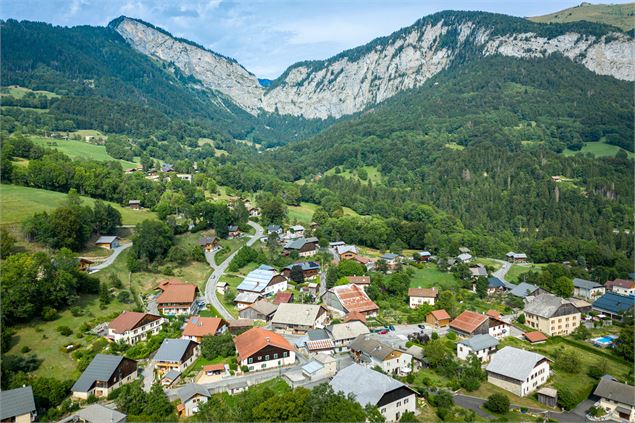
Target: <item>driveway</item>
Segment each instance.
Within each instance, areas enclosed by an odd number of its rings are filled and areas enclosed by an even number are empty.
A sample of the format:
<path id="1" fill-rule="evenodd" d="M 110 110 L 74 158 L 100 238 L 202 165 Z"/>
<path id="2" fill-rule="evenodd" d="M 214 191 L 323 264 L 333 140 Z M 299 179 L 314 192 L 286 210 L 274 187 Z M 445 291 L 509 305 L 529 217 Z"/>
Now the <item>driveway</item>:
<path id="1" fill-rule="evenodd" d="M 154 363 L 152 362 L 153 352 L 152 356 L 148 360 L 142 374 L 143 378 L 143 389 L 145 392 L 149 392 L 154 382 Z"/>
<path id="2" fill-rule="evenodd" d="M 104 261 L 98 265 L 89 268 L 89 274 L 95 273 L 111 265 L 115 261 L 119 254 L 128 248 L 132 246 L 132 242 L 122 245 L 118 247 L 114 248 L 112 254 Z"/>
<path id="3" fill-rule="evenodd" d="M 510 269 L 512 265 L 512 263 L 506 261 L 500 260 L 495 260 L 500 263 L 502 264 L 501 268 L 496 271 L 492 273 L 493 276 L 498 278 L 503 281 L 506 282 L 505 277 L 507 273 Z"/>

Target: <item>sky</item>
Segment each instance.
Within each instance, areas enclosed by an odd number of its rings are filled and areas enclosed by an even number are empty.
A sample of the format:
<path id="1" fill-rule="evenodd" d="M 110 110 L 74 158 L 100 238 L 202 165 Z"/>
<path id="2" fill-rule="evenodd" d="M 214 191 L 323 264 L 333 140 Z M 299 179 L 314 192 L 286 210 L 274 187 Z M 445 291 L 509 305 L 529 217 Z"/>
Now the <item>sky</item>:
<path id="1" fill-rule="evenodd" d="M 443 10 L 481 10 L 519 16 L 537 16 L 578 5 L 581 0 L 442 0 L 202 0 L 0 0 L 0 18 L 39 21 L 65 26 L 86 25 L 105 25 L 111 20 L 121 15 L 142 19 L 166 30 L 174 35 L 194 41 L 216 52 L 235 59 L 260 78 L 276 78 L 291 64 L 304 60 L 326 59 L 344 50 L 358 46 L 412 24 L 420 17 Z"/>

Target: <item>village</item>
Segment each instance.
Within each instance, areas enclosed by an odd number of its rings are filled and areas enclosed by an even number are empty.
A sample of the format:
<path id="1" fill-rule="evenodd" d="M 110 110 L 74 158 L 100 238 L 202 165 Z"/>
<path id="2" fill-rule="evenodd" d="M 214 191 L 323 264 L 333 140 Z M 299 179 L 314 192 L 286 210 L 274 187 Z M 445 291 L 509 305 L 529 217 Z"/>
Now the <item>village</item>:
<path id="1" fill-rule="evenodd" d="M 221 249 L 218 238 L 212 234 L 199 237 L 197 242 L 213 271 L 205 282 L 174 278 L 160 281 L 145 298 L 144 311 L 126 311 L 92 330 L 110 345 L 92 358 L 72 387 L 71 400 L 81 406 L 63 421 L 126 422 L 126 415 L 115 408 L 111 397 L 126 385 L 138 381 L 147 393 L 158 384 L 176 408 L 179 419 L 194 418 L 201 406 L 216 394 L 234 395 L 257 385 L 282 380 L 292 388 L 329 384 L 334 391 L 352 395 L 362 406 L 376 407 L 385 421 L 399 421 L 412 415 L 424 421 L 440 409 L 439 400 L 448 393 L 455 413 L 467 413 L 464 418 L 492 419 L 498 414 L 517 421 L 553 419 L 563 421 L 635 421 L 635 389 L 624 380 L 632 377 L 632 366 L 610 352 L 618 341 L 619 323 L 634 310 L 635 281 L 618 279 L 603 284 L 575 277 L 573 296 L 564 298 L 527 282 L 511 283 L 504 277 L 514 264 L 526 264 L 532 259 L 523 253 L 510 252 L 502 259 L 477 260 L 468 248 L 461 247 L 456 257 L 440 258 L 428 251 L 414 251 L 410 256 L 394 252 L 366 254 L 366 250 L 335 239 L 323 246 L 313 234 L 318 225 L 258 225 L 259 209 L 248 203 L 250 234 L 230 224 L 227 238 L 241 240 L 244 248 L 272 246 L 293 263 L 280 267 L 258 262 L 239 263 L 246 270 L 242 277 L 224 275 L 241 252 L 240 247 L 218 264 L 214 258 Z M 424 287 L 408 287 L 398 313 L 390 302 L 371 299 L 377 280 L 398 276 L 441 261 L 448 271 L 461 267 L 466 274 L 461 286 L 451 291 L 433 282 Z M 3 421 L 33 421 L 36 415 L 30 386 L 0 392 Z M 118 253 L 98 266 L 79 260 L 84 271 L 95 273 L 109 266 L 123 247 L 118 236 L 101 236 L 95 245 Z M 333 269 L 341 270 L 335 282 L 326 274 Z M 138 202 L 130 201 L 129 208 L 138 209 Z M 583 366 L 592 377 L 578 373 Z M 445 414 L 450 421 L 458 415 Z"/>

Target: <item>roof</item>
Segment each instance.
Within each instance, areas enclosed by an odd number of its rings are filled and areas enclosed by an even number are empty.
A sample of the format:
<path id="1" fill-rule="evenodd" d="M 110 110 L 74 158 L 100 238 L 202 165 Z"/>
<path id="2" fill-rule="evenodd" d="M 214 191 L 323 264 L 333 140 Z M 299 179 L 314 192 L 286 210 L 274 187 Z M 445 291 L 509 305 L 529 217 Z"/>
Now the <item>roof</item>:
<path id="1" fill-rule="evenodd" d="M 257 312 L 266 316 L 273 314 L 277 309 L 278 305 L 272 303 L 266 300 L 262 299 L 252 304 L 249 308 L 253 309 Z"/>
<path id="2" fill-rule="evenodd" d="M 210 236 L 206 236 L 208 237 L 203 237 L 199 239 L 199 245 L 204 245 L 213 244 L 216 238 L 217 237 Z"/>
<path id="3" fill-rule="evenodd" d="M 342 392 L 346 395 L 353 394 L 358 403 L 364 406 L 369 405 L 377 405 L 378 403 L 385 394 L 405 386 L 404 384 L 382 373 L 369 369 L 355 363 L 339 371 L 329 383 L 335 392 Z"/>
<path id="4" fill-rule="evenodd" d="M 371 283 L 371 279 L 370 276 L 348 276 L 347 278 L 349 282 L 349 283 L 353 284 L 362 285 L 367 285 Z"/>
<path id="5" fill-rule="evenodd" d="M 469 253 L 471 250 L 469 248 L 465 247 L 460 247 L 459 250 L 460 253 Z"/>
<path id="6" fill-rule="evenodd" d="M 614 314 L 618 314 L 626 311 L 633 308 L 635 304 L 635 297 L 631 296 L 620 295 L 616 293 L 612 292 L 607 292 L 599 298 L 592 304 L 594 308 L 598 308 L 602 310 L 605 310 Z"/>
<path id="7" fill-rule="evenodd" d="M 466 310 L 450 322 L 450 327 L 466 333 L 471 333 L 477 329 L 478 327 L 489 319 L 489 317 L 485 315 L 472 311 Z"/>
<path id="8" fill-rule="evenodd" d="M 431 256 L 432 254 L 428 251 L 421 251 L 416 254 L 421 257 Z"/>
<path id="9" fill-rule="evenodd" d="M 237 290 L 242 291 L 263 292 L 273 278 L 278 275 L 276 270 L 268 266 L 260 266 L 260 267 L 248 273 L 241 283 L 238 285 Z"/>
<path id="10" fill-rule="evenodd" d="M 306 229 L 301 225 L 294 225 L 290 227 L 291 230 L 296 231 L 303 231 Z"/>
<path id="11" fill-rule="evenodd" d="M 498 339 L 488 334 L 480 334 L 465 340 L 460 341 L 459 344 L 462 344 L 468 347 L 474 351 L 478 351 L 486 349 L 497 346 L 499 343 Z"/>
<path id="12" fill-rule="evenodd" d="M 336 244 L 335 249 L 338 255 L 341 255 L 348 252 L 353 252 L 351 253 L 357 254 L 358 252 L 356 246 L 352 245 L 348 245 L 342 244 L 344 245 L 337 245 Z"/>
<path id="13" fill-rule="evenodd" d="M 118 237 L 116 236 L 101 236 L 97 239 L 96 244 L 110 244 L 115 241 Z"/>
<path id="14" fill-rule="evenodd" d="M 268 345 L 273 345 L 279 348 L 291 351 L 293 346 L 280 334 L 259 327 L 255 327 L 234 338 L 234 343 L 238 354 L 241 360 L 244 360 L 251 356 Z"/>
<path id="15" fill-rule="evenodd" d="M 557 396 L 557 390 L 553 388 L 549 388 L 545 387 L 538 390 L 537 393 L 538 394 L 544 395 L 549 397 L 556 398 Z"/>
<path id="16" fill-rule="evenodd" d="M 398 254 L 390 253 L 386 253 L 381 256 L 381 259 L 383 259 L 387 261 L 391 261 L 396 259 L 401 256 Z"/>
<path id="17" fill-rule="evenodd" d="M 267 229 L 270 232 L 276 232 L 280 230 L 281 228 L 281 226 L 280 225 L 272 224 L 268 226 Z"/>
<path id="18" fill-rule="evenodd" d="M 129 204 L 140 204 L 140 200 L 129 200 Z"/>
<path id="19" fill-rule="evenodd" d="M 194 341 L 183 339 L 165 339 L 156 353 L 153 359 L 155 361 L 180 362 L 182 359 L 190 343 L 195 343 Z"/>
<path id="20" fill-rule="evenodd" d="M 487 277 L 488 274 L 486 269 L 485 266 L 479 264 L 475 266 L 471 266 L 469 269 L 473 277 Z"/>
<path id="21" fill-rule="evenodd" d="M 278 306 L 278 308 L 272 319 L 272 323 L 292 325 L 313 326 L 322 308 L 320 305 L 306 304 L 283 303 Z"/>
<path id="22" fill-rule="evenodd" d="M 250 292 L 243 292 L 241 293 L 240 293 L 235 297 L 234 302 L 246 303 L 251 304 L 255 303 L 260 297 L 260 295 L 256 293 Z"/>
<path id="23" fill-rule="evenodd" d="M 163 375 L 162 380 L 165 379 L 169 380 L 174 381 L 181 375 L 181 372 L 175 369 L 172 369 Z"/>
<path id="24" fill-rule="evenodd" d="M 527 378 L 538 363 L 547 358 L 542 355 L 513 347 L 507 346 L 497 352 L 492 358 L 486 369 L 487 371 L 511 378 L 517 380 L 523 381 Z"/>
<path id="25" fill-rule="evenodd" d="M 163 291 L 156 300 L 158 304 L 174 303 L 191 304 L 195 300 L 198 289 L 197 285 L 180 283 L 182 284 L 169 284 L 164 286 Z"/>
<path id="26" fill-rule="evenodd" d="M 626 404 L 632 407 L 635 406 L 635 387 L 608 379 L 602 378 L 599 383 L 594 392 L 594 395 L 624 404 Z"/>
<path id="27" fill-rule="evenodd" d="M 457 258 L 458 260 L 463 261 L 467 261 L 472 259 L 472 255 L 471 255 L 468 253 L 462 253 L 457 256 Z"/>
<path id="28" fill-rule="evenodd" d="M 521 283 L 520 283 L 511 290 L 510 293 L 511 294 L 518 297 L 524 298 L 534 292 L 538 289 L 538 286 L 531 284 L 523 282 Z"/>
<path id="29" fill-rule="evenodd" d="M 227 228 L 229 232 L 235 232 L 239 230 L 238 227 L 239 226 L 233 225 L 229 225 Z"/>
<path id="30" fill-rule="evenodd" d="M 328 339 L 330 339 L 330 336 L 326 329 L 314 329 L 313 330 L 309 330 L 306 334 L 309 340 L 312 341 Z"/>
<path id="31" fill-rule="evenodd" d="M 550 318 L 558 311 L 560 307 L 567 304 L 575 307 L 570 301 L 549 293 L 543 293 L 533 298 L 529 303 L 525 305 L 524 312 L 546 318 Z M 577 313 L 579 311 L 575 309 Z"/>
<path id="32" fill-rule="evenodd" d="M 103 423 L 101 422 L 118 423 L 124 421 L 127 417 L 127 415 L 118 411 L 99 404 L 92 404 L 87 407 L 79 410 L 75 413 L 81 420 L 90 423 Z"/>
<path id="33" fill-rule="evenodd" d="M 230 328 L 234 328 L 249 327 L 253 325 L 254 321 L 251 319 L 231 319 L 227 321 Z"/>
<path id="34" fill-rule="evenodd" d="M 324 368 L 323 364 L 316 360 L 313 360 L 302 366 L 302 370 L 306 372 L 306 373 L 313 374 L 320 370 Z"/>
<path id="35" fill-rule="evenodd" d="M 352 311 L 354 312 L 350 312 L 345 315 L 343 321 L 346 322 L 359 321 L 363 323 L 366 323 L 366 318 L 364 314 L 358 311 Z"/>
<path id="36" fill-rule="evenodd" d="M 0 420 L 4 420 L 13 417 L 37 411 L 35 404 L 31 386 L 26 386 L 20 388 L 0 391 Z"/>
<path id="37" fill-rule="evenodd" d="M 442 320 L 449 319 L 452 317 L 443 309 L 439 309 L 441 310 L 435 310 L 429 313 L 430 314 L 437 320 Z"/>
<path id="38" fill-rule="evenodd" d="M 369 334 L 362 334 L 355 338 L 350 345 L 351 350 L 360 351 L 365 354 L 378 360 L 383 361 L 386 357 L 397 349 L 389 344 L 385 343 Z"/>
<path id="39" fill-rule="evenodd" d="M 160 319 L 162 317 L 152 314 L 139 312 L 125 311 L 120 314 L 120 315 L 110 322 L 108 327 L 116 332 L 120 334 L 138 327 L 139 323 L 147 316 L 150 316 L 154 318 L 152 321 Z"/>
<path id="40" fill-rule="evenodd" d="M 217 371 L 224 371 L 225 369 L 225 364 L 221 363 L 217 363 L 219 364 L 213 364 L 205 365 L 203 366 L 203 370 L 204 372 Z"/>
<path id="41" fill-rule="evenodd" d="M 526 259 L 527 257 L 528 256 L 524 253 L 507 252 L 506 257 L 511 257 L 515 259 Z"/>
<path id="42" fill-rule="evenodd" d="M 617 287 L 621 287 L 627 289 L 631 289 L 635 288 L 635 281 L 631 280 L 621 279 L 616 279 L 611 281 L 607 281 L 604 286 L 608 288 L 611 288 L 617 286 Z"/>
<path id="43" fill-rule="evenodd" d="M 278 292 L 275 296 L 273 300 L 272 299 L 273 304 L 276 304 L 287 303 L 291 302 L 293 297 L 293 293 L 289 292 Z"/>
<path id="44" fill-rule="evenodd" d="M 539 342 L 543 342 L 547 340 L 547 336 L 541 332 L 537 331 L 530 331 L 532 332 L 527 332 L 523 334 L 526 339 L 530 342 L 533 343 Z"/>
<path id="45" fill-rule="evenodd" d="M 408 291 L 408 297 L 413 297 L 436 298 L 438 295 L 438 291 L 434 288 L 409 288 Z"/>
<path id="46" fill-rule="evenodd" d="M 282 269 L 286 269 L 290 270 L 294 267 L 296 266 L 300 266 L 301 267 L 303 271 L 314 270 L 320 269 L 320 264 L 314 261 L 309 261 L 307 262 L 300 262 L 288 265 Z"/>
<path id="47" fill-rule="evenodd" d="M 224 323 L 223 319 L 215 317 L 207 317 L 191 316 L 186 322 L 183 331 L 183 336 L 192 336 L 196 337 L 213 336 L 217 333 Z"/>
<path id="48" fill-rule="evenodd" d="M 362 288 L 354 284 L 348 284 L 346 285 L 342 285 L 331 288 L 329 291 L 335 294 L 338 299 L 347 312 L 357 311 L 362 312 L 366 312 L 378 310 L 379 308 L 368 296 Z"/>
<path id="49" fill-rule="evenodd" d="M 332 349 L 335 347 L 333 340 L 329 339 L 321 339 L 319 340 L 312 340 L 306 341 L 306 346 L 309 351 Z"/>
<path id="50" fill-rule="evenodd" d="M 209 390 L 202 385 L 192 383 L 188 383 L 181 388 L 177 390 L 177 395 L 183 404 L 188 401 L 188 400 L 197 395 L 202 395 L 207 397 L 211 396 Z"/>
<path id="51" fill-rule="evenodd" d="M 600 284 L 596 282 L 591 281 L 579 278 L 575 278 L 574 277 L 573 282 L 574 287 L 578 288 L 587 289 L 601 288 L 604 287 Z"/>
<path id="52" fill-rule="evenodd" d="M 284 247 L 284 249 L 289 249 L 300 250 L 305 244 L 310 243 L 316 243 L 319 241 L 315 238 L 307 238 L 301 237 L 288 242 Z"/>
<path id="53" fill-rule="evenodd" d="M 360 335 L 369 333 L 370 332 L 367 326 L 363 323 L 359 321 L 353 321 L 349 322 L 331 325 L 328 329 L 332 336 L 335 341 L 349 339 L 353 339 Z"/>
<path id="54" fill-rule="evenodd" d="M 106 381 L 110 378 L 125 357 L 115 355 L 101 354 L 97 354 L 72 387 L 72 391 L 77 392 L 86 392 L 90 390 L 96 381 Z"/>
<path id="55" fill-rule="evenodd" d="M 492 317 L 496 319 L 500 320 L 502 316 L 500 312 L 496 310 L 492 309 L 491 309 L 486 312 L 486 314 L 487 316 Z"/>
<path id="56" fill-rule="evenodd" d="M 506 288 L 506 286 L 504 282 L 500 279 L 496 277 L 493 276 L 488 278 L 488 288 L 499 288 L 503 287 Z"/>

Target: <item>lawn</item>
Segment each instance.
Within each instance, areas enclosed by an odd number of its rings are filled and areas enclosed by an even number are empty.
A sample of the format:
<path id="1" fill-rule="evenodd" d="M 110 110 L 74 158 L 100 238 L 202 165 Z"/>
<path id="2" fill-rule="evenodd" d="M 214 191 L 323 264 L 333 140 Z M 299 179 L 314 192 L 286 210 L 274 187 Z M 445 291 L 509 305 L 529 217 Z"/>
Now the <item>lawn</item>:
<path id="1" fill-rule="evenodd" d="M 411 280 L 410 287 L 419 287 L 428 288 L 435 287 L 441 290 L 448 289 L 452 290 L 456 289 L 460 286 L 460 282 L 455 278 L 453 274 L 439 271 L 434 264 L 426 264 L 424 268 L 420 269 L 413 267 L 409 267 L 414 270 L 414 274 Z"/>
<path id="2" fill-rule="evenodd" d="M 288 219 L 292 224 L 296 223 L 308 225 L 312 222 L 312 218 L 315 211 L 318 207 L 318 205 L 311 203 L 303 202 L 298 206 L 288 206 Z M 359 216 L 355 211 L 347 207 L 343 208 L 344 215 L 351 216 Z"/>
<path id="3" fill-rule="evenodd" d="M 344 169 L 340 166 L 341 172 L 336 174 L 336 168 L 332 168 L 325 172 L 325 175 L 329 176 L 332 175 L 338 175 L 347 178 L 352 179 L 356 179 L 362 182 L 367 184 L 369 180 L 374 184 L 378 184 L 381 183 L 381 173 L 377 167 L 371 166 L 364 166 L 357 169 L 352 170 Z M 365 170 L 367 174 L 367 178 L 363 181 L 359 176 L 359 170 L 361 169 Z"/>
<path id="4" fill-rule="evenodd" d="M 495 272 L 496 271 L 500 269 L 502 265 L 499 261 L 490 258 L 482 257 L 477 257 L 473 259 L 473 262 L 487 266 L 493 268 Z"/>
<path id="5" fill-rule="evenodd" d="M 31 92 L 35 93 L 37 95 L 44 95 L 49 98 L 59 97 L 60 96 L 50 91 L 38 90 L 32 90 L 28 88 L 22 87 L 15 85 L 11 86 L 5 87 L 0 88 L 0 95 L 10 95 L 17 99 L 24 97 L 25 94 Z"/>
<path id="6" fill-rule="evenodd" d="M 90 159 L 98 161 L 117 161 L 121 163 L 122 167 L 128 168 L 137 166 L 137 163 L 128 161 L 115 159 L 106 152 L 106 148 L 102 145 L 97 145 L 82 141 L 74 140 L 54 139 L 37 136 L 30 136 L 31 140 L 36 144 L 48 148 L 55 149 L 75 159 Z"/>
<path id="7" fill-rule="evenodd" d="M 626 152 L 631 159 L 635 155 L 617 146 L 609 144 L 602 142 L 587 142 L 584 146 L 580 151 L 574 151 L 567 149 L 562 154 L 566 156 L 570 156 L 574 155 L 578 153 L 590 153 L 597 157 L 614 157 L 618 151 L 622 150 Z"/>
<path id="8" fill-rule="evenodd" d="M 545 406 L 534 399 L 530 397 L 520 397 L 504 389 L 485 381 L 486 382 L 482 382 L 478 390 L 470 392 L 466 392 L 463 388 L 459 391 L 463 394 L 486 399 L 491 395 L 495 393 L 501 393 L 505 395 L 510 399 L 510 403 L 520 406 L 540 408 L 547 408 Z"/>
<path id="9" fill-rule="evenodd" d="M 27 218 L 38 212 L 49 211 L 60 206 L 66 200 L 66 194 L 58 192 L 14 185 L 0 184 L 0 197 L 2 200 L 0 207 L 0 225 L 15 225 L 23 222 Z M 118 204 L 106 202 L 117 209 L 122 215 L 122 223 L 125 225 L 134 225 L 146 219 L 156 219 L 156 214 L 147 210 L 134 210 L 122 207 Z M 90 205 L 94 204 L 95 200 L 88 197 L 80 197 Z"/>
<path id="10" fill-rule="evenodd" d="M 542 264 L 513 264 L 507 273 L 505 277 L 507 281 L 515 283 L 522 282 L 521 275 L 530 271 L 539 271 L 541 267 L 548 265 L 540 263 Z"/>

